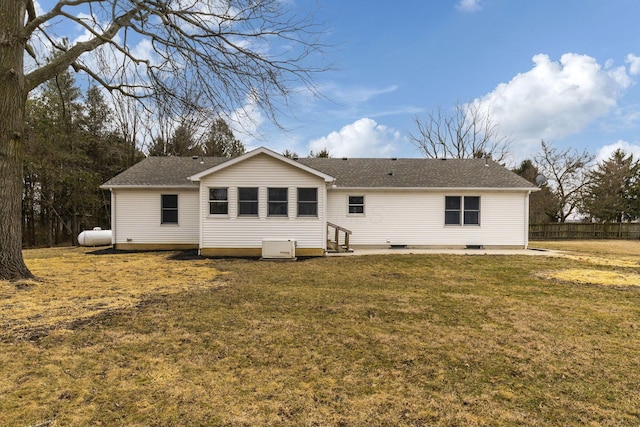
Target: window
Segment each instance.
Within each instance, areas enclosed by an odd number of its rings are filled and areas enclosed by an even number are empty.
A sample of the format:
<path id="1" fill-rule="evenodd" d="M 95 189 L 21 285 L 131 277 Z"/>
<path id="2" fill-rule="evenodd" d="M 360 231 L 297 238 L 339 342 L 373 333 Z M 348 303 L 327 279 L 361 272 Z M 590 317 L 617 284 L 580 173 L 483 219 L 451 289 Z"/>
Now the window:
<path id="1" fill-rule="evenodd" d="M 268 216 L 288 216 L 288 188 L 268 188 Z"/>
<path id="2" fill-rule="evenodd" d="M 318 207 L 317 188 L 298 188 L 297 190 L 298 216 L 317 217 L 318 215 Z"/>
<path id="3" fill-rule="evenodd" d="M 348 196 L 348 214 L 357 214 L 364 215 L 364 196 Z"/>
<path id="4" fill-rule="evenodd" d="M 480 197 L 474 196 L 476 197 L 464 197 L 464 225 L 480 225 Z"/>
<path id="5" fill-rule="evenodd" d="M 161 224 L 178 224 L 178 194 L 173 194 L 169 195 L 165 194 L 161 196 Z"/>
<path id="6" fill-rule="evenodd" d="M 228 188 L 209 188 L 209 213 L 212 215 L 228 215 Z"/>
<path id="7" fill-rule="evenodd" d="M 258 216 L 258 188 L 238 188 L 238 216 Z"/>
<path id="8" fill-rule="evenodd" d="M 460 225 L 460 213 L 461 203 L 461 197 L 457 196 L 445 196 L 445 225 Z"/>
<path id="9" fill-rule="evenodd" d="M 476 196 L 467 196 L 463 197 L 459 196 L 445 196 L 445 225 L 480 225 L 480 197 Z"/>

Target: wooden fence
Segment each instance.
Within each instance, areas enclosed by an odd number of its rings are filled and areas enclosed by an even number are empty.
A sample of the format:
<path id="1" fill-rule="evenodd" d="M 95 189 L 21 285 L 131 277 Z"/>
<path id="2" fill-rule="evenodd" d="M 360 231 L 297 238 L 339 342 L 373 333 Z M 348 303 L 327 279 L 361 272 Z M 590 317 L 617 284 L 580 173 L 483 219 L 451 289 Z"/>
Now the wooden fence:
<path id="1" fill-rule="evenodd" d="M 530 224 L 529 229 L 529 240 L 567 240 L 572 239 L 576 240 L 585 239 L 640 239 L 640 223 L 548 223 L 544 224 Z"/>

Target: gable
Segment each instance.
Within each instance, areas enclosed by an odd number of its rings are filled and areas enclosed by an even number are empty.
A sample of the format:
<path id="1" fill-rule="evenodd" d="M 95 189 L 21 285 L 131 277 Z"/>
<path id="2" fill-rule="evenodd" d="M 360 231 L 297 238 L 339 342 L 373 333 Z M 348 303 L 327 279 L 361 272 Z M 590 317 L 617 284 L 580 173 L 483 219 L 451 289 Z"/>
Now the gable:
<path id="1" fill-rule="evenodd" d="M 202 178 L 207 176 L 248 161 L 250 159 L 257 157 L 269 158 L 281 165 L 287 165 L 290 167 L 296 168 L 321 178 L 326 182 L 330 183 L 334 181 L 334 177 L 329 175 L 291 159 L 285 157 L 263 147 L 262 147 L 244 154 L 244 155 L 234 158 L 208 169 L 198 173 L 189 177 L 190 180 L 195 181 L 200 181 Z"/>
<path id="2" fill-rule="evenodd" d="M 257 155 L 223 168 L 217 169 L 213 172 L 202 173 L 199 183 L 203 186 L 220 185 L 230 185 L 238 187 L 267 186 L 277 187 L 304 186 L 324 186 L 325 181 L 324 177 L 289 164 L 267 155 Z"/>

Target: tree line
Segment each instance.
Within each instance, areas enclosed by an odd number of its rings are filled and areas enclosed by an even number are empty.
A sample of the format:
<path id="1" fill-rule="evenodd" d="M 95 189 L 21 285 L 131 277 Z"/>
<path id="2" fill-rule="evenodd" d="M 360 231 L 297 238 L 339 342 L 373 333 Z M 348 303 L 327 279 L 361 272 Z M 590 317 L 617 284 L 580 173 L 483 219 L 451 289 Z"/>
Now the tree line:
<path id="1" fill-rule="evenodd" d="M 84 91 L 76 84 L 73 74 L 65 71 L 45 83 L 40 91 L 27 101 L 25 134 L 23 140 L 24 151 L 22 213 L 22 241 L 24 247 L 50 246 L 73 243 L 81 231 L 95 227 L 110 228 L 110 193 L 99 188 L 100 184 L 143 159 L 145 154 L 157 156 L 174 156 L 197 155 L 231 157 L 245 153 L 245 147 L 234 135 L 227 123 L 220 116 L 203 123 L 194 119 L 194 115 L 186 115 L 173 126 L 168 122 L 154 128 L 149 117 L 139 117 L 146 113 L 130 101 L 115 98 L 108 101 L 98 87 L 92 86 Z M 141 132 L 149 137 L 146 146 L 140 144 Z"/>
<path id="2" fill-rule="evenodd" d="M 100 184 L 148 156 L 212 156 L 233 157 L 245 153 L 245 147 L 234 135 L 227 123 L 220 116 L 205 121 L 200 113 L 185 113 L 177 120 L 161 120 L 145 114 L 131 99 L 111 98 L 108 103 L 99 87 L 91 86 L 83 92 L 70 72 L 63 72 L 44 84 L 40 92 L 28 100 L 26 109 L 27 123 L 24 141 L 24 184 L 22 204 L 23 247 L 52 246 L 64 243 L 74 243 L 80 231 L 95 227 L 110 228 L 110 193 L 99 188 Z M 587 221 L 606 222 L 626 222 L 640 219 L 640 163 L 630 154 L 618 149 L 610 158 L 594 164 L 594 155 L 571 149 L 562 150 L 542 140 L 539 153 L 531 159 L 524 160 L 513 171 L 533 183 L 541 174 L 547 178 L 530 197 L 530 223 L 564 222 L 571 218 L 580 217 Z M 491 156 L 502 162 L 509 154 L 509 140 L 494 137 L 494 124 L 476 124 L 488 120 L 475 108 L 446 118 L 440 109 L 418 125 L 419 135 L 412 135 L 413 141 L 422 144 L 424 157 L 452 157 L 463 158 Z M 330 157 L 329 150 L 308 153 L 310 157 Z M 287 150 L 282 154 L 288 157 L 298 157 L 297 153 Z M 147 142 L 140 145 L 141 133 Z"/>
<path id="3" fill-rule="evenodd" d="M 540 187 L 540 191 L 530 194 L 530 223 L 535 224 L 557 222 L 577 221 L 605 223 L 609 222 L 620 223 L 637 221 L 640 217 L 640 162 L 631 154 L 619 149 L 614 151 L 608 158 L 595 163 L 595 156 L 585 151 L 579 151 L 571 148 L 560 149 L 542 140 L 540 151 L 532 160 L 525 160 L 513 171 L 533 182 L 540 173 L 548 179 Z"/>

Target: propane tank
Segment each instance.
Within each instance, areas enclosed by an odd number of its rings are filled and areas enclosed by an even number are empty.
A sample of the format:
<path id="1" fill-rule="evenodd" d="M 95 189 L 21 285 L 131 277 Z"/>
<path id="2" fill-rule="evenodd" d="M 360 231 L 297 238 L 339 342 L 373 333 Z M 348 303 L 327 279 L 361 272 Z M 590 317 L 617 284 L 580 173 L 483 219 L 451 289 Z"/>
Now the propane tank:
<path id="1" fill-rule="evenodd" d="M 91 230 L 87 230 L 83 231 L 79 234 L 77 239 L 80 246 L 104 246 L 111 245 L 112 241 L 112 230 L 103 230 L 99 227 L 95 227 Z"/>

